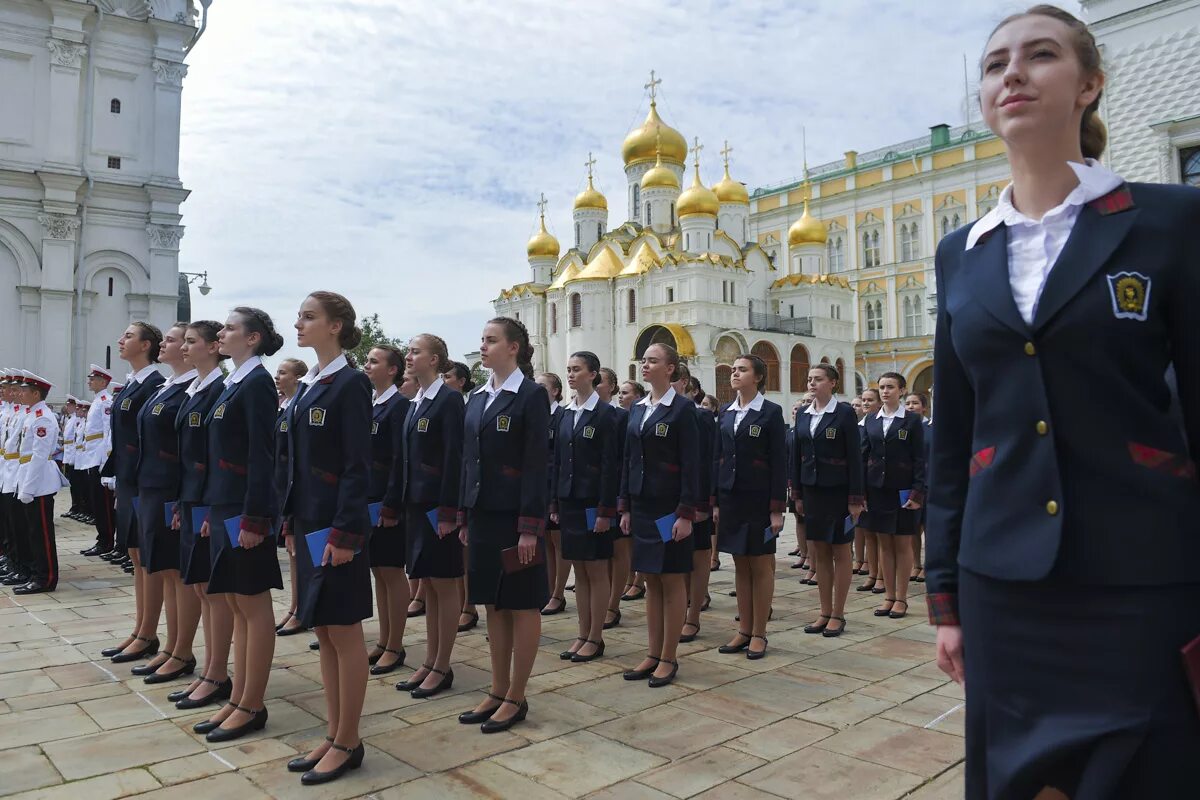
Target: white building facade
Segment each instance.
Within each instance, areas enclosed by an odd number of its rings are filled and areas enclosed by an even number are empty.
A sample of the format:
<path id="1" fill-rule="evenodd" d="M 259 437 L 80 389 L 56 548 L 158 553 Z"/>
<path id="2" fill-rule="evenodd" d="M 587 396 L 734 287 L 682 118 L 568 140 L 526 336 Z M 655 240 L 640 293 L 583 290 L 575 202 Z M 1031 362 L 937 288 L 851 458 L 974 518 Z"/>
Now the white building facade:
<path id="1" fill-rule="evenodd" d="M 51 400 L 83 391 L 87 364 L 94 362 L 118 370 L 116 341 L 131 320 L 144 319 L 164 328 L 175 321 L 179 299 L 178 253 L 182 233 L 180 205 L 188 195 L 178 175 L 181 89 L 186 72 L 185 52 L 197 37 L 197 12 L 191 0 L 17 0 L 0 5 L 0 216 L 0 364 L 34 370 L 56 384 Z"/>

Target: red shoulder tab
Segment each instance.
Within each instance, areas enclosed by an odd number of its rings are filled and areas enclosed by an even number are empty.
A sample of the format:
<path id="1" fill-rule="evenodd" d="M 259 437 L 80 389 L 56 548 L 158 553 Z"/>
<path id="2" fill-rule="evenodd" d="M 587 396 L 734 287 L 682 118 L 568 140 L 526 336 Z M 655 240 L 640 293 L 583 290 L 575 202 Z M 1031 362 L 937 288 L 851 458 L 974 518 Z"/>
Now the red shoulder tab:
<path id="1" fill-rule="evenodd" d="M 41 417 L 43 413 L 41 409 L 39 409 L 35 412 L 35 416 L 37 419 Z"/>
<path id="2" fill-rule="evenodd" d="M 1100 214 L 1105 216 L 1125 211 L 1135 206 L 1128 183 L 1123 183 L 1110 192 L 1089 202 L 1088 205 Z"/>

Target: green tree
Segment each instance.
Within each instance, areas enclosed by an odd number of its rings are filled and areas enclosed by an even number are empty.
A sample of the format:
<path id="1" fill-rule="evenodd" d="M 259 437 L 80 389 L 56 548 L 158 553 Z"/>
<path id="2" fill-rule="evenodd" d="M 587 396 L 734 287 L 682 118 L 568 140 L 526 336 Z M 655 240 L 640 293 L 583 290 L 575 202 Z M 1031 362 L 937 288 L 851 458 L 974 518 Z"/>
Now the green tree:
<path id="1" fill-rule="evenodd" d="M 470 366 L 471 379 L 475 384 L 477 386 L 481 386 L 490 379 L 490 373 L 483 368 L 481 364 L 478 362 Z"/>
<path id="2" fill-rule="evenodd" d="M 406 354 L 407 350 L 406 343 L 401 339 L 390 337 L 385 333 L 378 313 L 361 318 L 360 323 L 363 333 L 362 339 L 359 345 L 350 352 L 357 364 L 361 367 L 365 362 L 369 351 L 374 347 L 381 344 L 393 345 L 399 348 L 402 354 Z"/>

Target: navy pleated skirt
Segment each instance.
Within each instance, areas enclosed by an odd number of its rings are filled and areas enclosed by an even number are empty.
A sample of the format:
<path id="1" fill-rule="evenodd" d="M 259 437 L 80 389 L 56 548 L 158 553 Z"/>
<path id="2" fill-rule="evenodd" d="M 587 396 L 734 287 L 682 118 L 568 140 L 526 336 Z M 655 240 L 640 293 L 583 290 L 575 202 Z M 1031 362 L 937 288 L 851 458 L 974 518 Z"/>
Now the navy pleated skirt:
<path id="1" fill-rule="evenodd" d="M 225 521 L 241 514 L 241 505 L 215 505 L 210 508 L 209 521 L 209 542 L 212 564 L 207 590 L 209 594 L 229 593 L 253 596 L 272 589 L 282 589 L 283 585 L 275 541 L 269 536 L 259 545 L 249 549 L 234 546 L 228 536 Z"/>
<path id="2" fill-rule="evenodd" d="M 298 600 L 296 614 L 305 627 L 354 624 L 371 617 L 373 612 L 370 567 L 370 557 L 366 550 L 355 555 L 351 561 L 336 567 L 331 565 L 315 566 L 304 535 L 329 527 L 330 522 L 293 518 L 294 546 L 296 552 Z"/>
<path id="3" fill-rule="evenodd" d="M 613 524 L 606 533 L 598 534 L 588 528 L 586 509 L 598 506 L 596 501 L 579 501 L 571 499 L 559 499 L 559 513 L 563 559 L 570 561 L 594 561 L 611 559 L 613 552 Z"/>
<path id="4" fill-rule="evenodd" d="M 802 489 L 805 514 L 805 536 L 810 541 L 817 541 L 833 544 L 844 544 L 852 542 L 854 537 L 853 528 L 846 534 L 845 521 L 848 514 L 848 486 L 835 487 L 811 486 L 804 485 Z"/>
<path id="5" fill-rule="evenodd" d="M 150 573 L 179 568 L 180 560 L 180 532 L 170 528 L 165 517 L 165 504 L 173 499 L 166 491 L 155 489 L 140 489 L 137 520 L 139 535 L 140 557 L 143 567 Z"/>
<path id="6" fill-rule="evenodd" d="M 210 547 L 208 538 L 199 537 L 199 530 L 192 526 L 192 510 L 195 504 L 180 502 L 179 558 L 179 566 L 182 582 L 186 585 L 191 585 L 207 583 L 211 573 Z"/>
<path id="7" fill-rule="evenodd" d="M 133 502 L 138 494 L 137 485 L 118 483 L 115 490 L 116 526 L 114 533 L 115 546 L 121 551 L 139 548 L 138 520 L 133 507 Z"/>
<path id="8" fill-rule="evenodd" d="M 770 523 L 770 497 L 768 491 L 748 493 L 723 493 L 718 497 L 720 511 L 718 541 L 719 550 L 733 555 L 748 556 L 768 555 L 776 553 L 777 535 L 767 539 L 765 532 Z"/>
<path id="9" fill-rule="evenodd" d="M 631 501 L 631 532 L 633 540 L 632 568 L 636 571 L 651 574 L 669 574 L 690 573 L 692 569 L 692 557 L 694 550 L 693 535 L 679 541 L 663 542 L 655 521 L 674 512 L 678 505 L 673 501 L 656 501 L 652 499 L 636 497 Z"/>
<path id="10" fill-rule="evenodd" d="M 549 592 L 547 568 L 544 562 L 513 573 L 504 573 L 501 558 L 501 550 L 516 546 L 519 538 L 517 530 L 518 516 L 517 512 L 491 512 L 472 509 L 468 516 L 468 603 L 494 606 L 499 610 L 520 610 L 541 609 L 549 600 Z M 545 541 L 539 539 L 538 547 L 545 555 Z"/>
<path id="11" fill-rule="evenodd" d="M 429 578 L 439 578 L 450 579 L 462 577 L 465 572 L 463 549 L 457 529 L 444 537 L 440 537 L 426 515 L 436 507 L 408 503 L 405 507 L 405 521 L 407 548 L 406 565 L 409 577 L 414 579 Z"/>

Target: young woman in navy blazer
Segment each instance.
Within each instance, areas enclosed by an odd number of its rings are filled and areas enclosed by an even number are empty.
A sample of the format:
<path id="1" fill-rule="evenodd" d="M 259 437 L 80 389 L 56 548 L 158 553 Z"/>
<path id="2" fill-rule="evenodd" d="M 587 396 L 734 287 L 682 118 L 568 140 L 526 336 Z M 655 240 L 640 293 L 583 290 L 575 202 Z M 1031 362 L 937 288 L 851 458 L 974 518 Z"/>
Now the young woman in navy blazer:
<path id="1" fill-rule="evenodd" d="M 700 499 L 699 432 L 694 404 L 687 398 L 678 396 L 671 385 L 680 362 L 677 351 L 667 344 L 653 344 L 647 348 L 641 360 L 642 377 L 651 387 L 650 394 L 631 411 L 627 434 L 619 503 L 622 529 L 633 536 L 633 567 L 645 577 L 649 654 L 633 669 L 624 673 L 625 680 L 647 680 L 651 688 L 671 684 L 678 671 L 677 648 L 686 611 L 686 578 L 692 567 L 693 543 L 691 539 Z M 664 542 L 656 521 L 673 514 L 669 541 Z"/>
<path id="2" fill-rule="evenodd" d="M 550 599 L 542 611 L 542 615 L 554 615 L 566 610 L 565 593 L 571 565 L 563 555 L 561 532 L 558 522 L 548 518 L 546 530 L 547 563 Z M 558 374 L 547 372 L 537 376 L 535 382 L 545 390 L 549 401 L 550 419 L 548 438 L 548 468 L 547 473 L 550 477 L 549 498 L 554 496 L 554 472 L 555 444 L 561 421 L 564 415 L 562 381 Z"/>
<path id="3" fill-rule="evenodd" d="M 460 362 L 452 361 L 442 375 L 445 386 L 452 391 L 460 394 L 465 406 L 476 387 L 471 377 L 471 370 Z M 458 593 L 462 609 L 459 617 L 458 632 L 469 631 L 477 626 L 479 619 L 478 611 L 475 605 L 469 602 L 468 597 L 465 565 L 468 558 L 468 548 L 464 546 L 463 554 L 464 564 L 464 575 L 458 582 Z M 424 614 L 425 604 L 422 599 L 419 610 L 410 606 L 410 614 L 415 615 Z"/>
<path id="4" fill-rule="evenodd" d="M 402 445 L 403 427 L 411 401 L 399 391 L 404 380 L 404 358 L 399 348 L 389 344 L 381 344 L 369 350 L 364 369 L 373 386 L 370 461 L 367 495 L 368 503 L 382 502 L 395 479 L 394 473 Z M 382 527 L 382 509 L 380 525 L 372 530 L 369 543 L 370 564 L 374 582 L 379 621 L 379 639 L 368 657 L 371 675 L 389 674 L 403 665 L 405 658 L 403 641 L 409 603 L 409 584 L 405 571 L 406 541 L 404 524 Z"/>
<path id="5" fill-rule="evenodd" d="M 357 314 L 345 296 L 318 290 L 303 300 L 295 325 L 298 345 L 314 349 L 317 363 L 303 379 L 301 391 L 289 409 L 290 480 L 284 503 L 284 531 L 290 552 L 296 552 L 300 587 L 297 614 L 302 624 L 315 630 L 320 646 L 320 663 L 328 717 L 326 740 L 307 754 L 288 763 L 288 770 L 303 773 L 301 782 L 307 785 L 331 781 L 362 764 L 364 753 L 359 726 L 368 675 L 368 656 L 363 643 L 362 621 L 372 615 L 368 536 L 370 529 L 368 501 L 371 448 L 371 383 L 367 376 L 350 366 L 345 353 L 360 344 L 363 330 L 355 325 Z M 313 555 L 306 536 L 328 529 L 326 544 Z"/>
<path id="6" fill-rule="evenodd" d="M 926 474 L 928 479 L 929 465 L 932 443 L 932 427 L 928 416 L 929 408 L 929 399 L 924 393 L 909 393 L 904 400 L 906 412 L 920 416 L 924 427 L 924 452 L 926 463 Z M 917 514 L 916 530 L 912 538 L 913 563 L 910 582 L 925 582 L 924 568 L 921 559 L 925 517 L 928 508 L 924 504 Z"/>
<path id="7" fill-rule="evenodd" d="M 911 543 L 904 538 L 916 534 L 919 509 L 924 501 L 925 479 L 924 421 L 919 415 L 907 414 L 901 402 L 907 381 L 899 373 L 887 372 L 880 376 L 878 383 L 882 406 L 878 412 L 865 418 L 862 444 L 866 491 L 865 521 L 860 514 L 860 523 L 876 537 L 880 563 L 878 568 L 886 591 L 884 602 L 873 614 L 878 617 L 903 618 L 908 612 L 907 592 L 912 563 Z M 900 491 L 909 492 L 908 499 L 901 504 Z"/>
<path id="8" fill-rule="evenodd" d="M 927 534 L 927 599 L 941 668 L 966 686 L 966 795 L 972 797 L 1162 797 L 1195 796 L 1200 718 L 1180 650 L 1200 637 L 1199 520 L 1200 516 L 1200 338 L 1194 325 L 1200 298 L 1200 191 L 1188 186 L 1128 183 L 1099 164 L 1107 135 L 1096 114 L 1105 80 L 1099 50 L 1086 25 L 1060 9 L 1041 6 L 1003 21 L 991 35 L 981 62 L 980 100 L 986 124 L 1005 142 L 1013 177 L 993 212 L 942 239 L 936 258 L 938 310 L 934 384 L 938 404 Z M 1104 387 L 1099 398 L 1084 387 Z"/>
<path id="9" fill-rule="evenodd" d="M 852 576 L 852 551 L 853 531 L 846 533 L 847 516 L 856 519 L 862 514 L 864 503 L 862 452 L 857 414 L 849 404 L 836 401 L 834 392 L 841 378 L 836 368 L 825 362 L 810 367 L 806 383 L 814 400 L 805 413 L 798 414 L 793 436 L 792 483 L 797 495 L 797 511 L 805 515 L 805 534 L 809 540 L 818 577 L 817 582 L 821 606 L 819 619 L 804 628 L 805 633 L 836 637 L 846 630 L 845 605 Z"/>
<path id="10" fill-rule="evenodd" d="M 274 541 L 269 541 L 280 504 L 273 480 L 273 433 L 277 402 L 273 379 L 262 363 L 261 356 L 275 354 L 283 343 L 267 313 L 250 307 L 238 307 L 232 310 L 218 336 L 220 349 L 234 364 L 221 393 L 204 422 L 207 434 L 207 457 L 203 501 L 210 511 L 199 532 L 210 541 L 211 571 L 207 590 L 215 606 L 224 600 L 233 614 L 234 683 L 229 702 L 208 720 L 193 727 L 211 742 L 229 741 L 264 727 L 268 718 L 264 698 L 274 650 L 274 622 L 270 590 L 283 588 Z M 227 521 L 239 518 L 232 543 Z"/>
<path id="11" fill-rule="evenodd" d="M 718 651 L 731 654 L 745 650 L 747 659 L 755 660 L 765 656 L 767 643 L 765 635 L 773 597 L 776 542 L 783 525 L 783 513 L 786 507 L 787 469 L 786 430 L 781 407 L 762 396 L 767 377 L 766 365 L 758 356 L 743 354 L 733 362 L 730 381 L 737 398 L 721 413 L 717 443 L 708 464 L 713 474 L 714 498 L 713 515 L 717 523 L 719 548 L 734 557 L 739 622 L 744 630 Z"/>
<path id="12" fill-rule="evenodd" d="M 680 638 L 681 643 L 693 642 L 700 633 L 700 615 L 709 605 L 708 587 L 712 564 L 714 524 L 711 514 L 711 504 L 713 497 L 713 473 L 711 467 L 717 436 L 717 422 L 715 417 L 698 404 L 697 399 L 704 396 L 698 380 L 692 376 L 686 364 L 680 362 L 676 378 L 671 384 L 678 396 L 691 402 L 695 411 L 698 435 L 699 469 L 698 505 L 691 540 L 693 544 L 692 568 L 686 583 L 687 608 Z"/>
<path id="13" fill-rule="evenodd" d="M 139 503 L 138 514 L 140 554 L 146 573 L 143 580 L 147 609 L 146 630 L 157 631 L 159 616 L 155 611 L 165 606 L 167 620 L 167 641 L 161 652 L 147 664 L 133 669 L 133 675 L 145 675 L 145 683 L 152 684 L 166 682 L 194 672 L 196 664 L 191 648 L 192 637 L 180 638 L 181 628 L 179 595 L 184 591 L 179 574 L 180 556 L 178 532 L 172 528 L 173 508 L 179 497 L 180 463 L 175 421 L 179 409 L 187 398 L 186 389 L 197 374 L 184 360 L 183 351 L 186 323 L 180 322 L 166 331 L 160 347 L 159 362 L 172 370 L 172 375 L 142 407 L 137 417 L 140 452 L 137 473 Z M 171 517 L 165 512 L 169 506 L 172 511 Z"/>
<path id="14" fill-rule="evenodd" d="M 483 331 L 480 352 L 483 366 L 493 371 L 490 381 L 473 394 L 466 410 L 461 485 L 460 540 L 470 543 L 468 561 L 468 601 L 485 605 L 492 666 L 492 692 L 471 711 L 458 717 L 463 724 L 481 723 L 484 734 L 506 730 L 526 717 L 529 707 L 524 694 L 536 655 L 541 629 L 540 611 L 546 604 L 549 595 L 544 538 L 549 484 L 546 445 L 550 414 L 545 391 L 530 379 L 533 350 L 525 327 L 517 320 L 501 316 L 488 322 Z M 511 569 L 514 552 L 519 569 L 506 573 L 506 558 Z"/>
<path id="15" fill-rule="evenodd" d="M 855 573 L 868 576 L 868 580 L 855 589 L 859 592 L 869 592 L 880 595 L 885 592 L 881 575 L 878 543 L 875 535 L 864 528 L 865 517 L 860 515 L 855 531 L 855 547 L 859 566 Z M 865 426 L 867 417 L 877 414 L 882 406 L 879 390 L 875 388 L 867 388 L 861 393 L 860 400 L 863 415 L 859 418 L 860 442 L 865 438 Z"/>
<path id="16" fill-rule="evenodd" d="M 406 377 L 417 382 L 418 390 L 403 425 L 403 435 L 381 521 L 385 527 L 401 519 L 405 521 L 408 546 L 406 564 L 410 578 L 421 582 L 427 597 L 425 662 L 409 679 L 396 684 L 397 690 L 408 691 L 417 699 L 430 697 L 452 686 L 451 659 L 463 602 L 458 593 L 464 571 L 463 548 L 456 533 L 461 474 L 464 408 L 460 395 L 446 386 L 441 375 L 449 361 L 446 342 L 433 334 L 421 334 L 410 340 L 406 358 Z M 427 516 L 435 511 L 434 523 Z"/>
<path id="17" fill-rule="evenodd" d="M 603 630 L 617 627 L 621 620 L 620 600 L 625 589 L 629 586 L 632 540 L 620 530 L 619 525 L 613 525 L 609 532 L 613 545 L 613 554 L 608 563 L 610 588 Z M 619 491 L 619 477 L 623 456 L 628 420 L 628 413 L 623 406 L 613 403 L 613 398 L 618 395 L 620 382 L 615 371 L 608 367 L 600 367 L 601 381 L 595 388 L 600 403 L 609 406 L 615 415 L 617 454 L 617 487 Z"/>
<path id="18" fill-rule="evenodd" d="M 140 451 L 137 418 L 142 407 L 165 381 L 156 366 L 163 335 L 158 328 L 145 322 L 135 322 L 128 327 L 118 342 L 120 357 L 128 363 L 133 374 L 112 405 L 110 421 L 111 439 L 111 452 L 101 471 L 103 477 L 113 483 L 116 496 L 116 551 L 127 554 L 131 564 L 125 570 L 134 574 L 135 604 L 137 621 L 134 635 L 124 643 L 124 649 L 112 657 L 113 663 L 124 663 L 154 656 L 158 652 L 157 624 L 161 609 L 161 596 L 153 609 L 148 601 L 145 589 L 146 575 L 140 555 L 137 513 L 134 506 L 137 496 L 137 469 Z"/>
<path id="19" fill-rule="evenodd" d="M 632 536 L 618 526 L 617 539 L 617 551 L 623 543 L 628 546 L 628 567 L 622 576 L 623 588 L 619 601 L 633 601 L 643 599 L 646 592 L 644 579 L 632 566 Z M 625 381 L 619 385 L 618 404 L 626 413 L 625 426 L 626 434 L 622 434 L 622 465 L 625 461 L 624 448 L 627 440 L 628 418 L 635 404 L 645 397 L 646 392 L 642 385 L 634 381 Z"/>
<path id="20" fill-rule="evenodd" d="M 207 468 L 207 430 L 204 423 L 225 388 L 219 362 L 227 357 L 219 352 L 218 335 L 222 325 L 215 321 L 196 321 L 189 324 L 185 333 L 183 353 L 185 361 L 198 375 L 185 390 L 186 398 L 178 410 L 175 420 L 178 443 L 180 481 L 173 525 L 179 536 L 179 572 L 183 588 L 177 595 L 180 631 L 177 649 L 189 649 L 202 618 L 205 662 L 199 676 L 186 688 L 167 696 L 180 709 L 200 708 L 230 698 L 233 684 L 228 675 L 228 660 L 233 634 L 233 611 L 221 596 L 208 597 L 207 585 L 211 571 L 210 543 L 193 524 L 193 508 L 202 504 Z"/>
<path id="21" fill-rule="evenodd" d="M 308 366 L 304 361 L 294 358 L 282 359 L 276 370 L 274 378 L 279 401 L 275 430 L 275 484 L 277 492 L 281 498 L 286 490 L 290 471 L 287 428 L 287 409 L 298 393 L 300 379 L 308 373 Z M 288 613 L 276 627 L 277 636 L 289 636 L 298 634 L 306 630 L 296 617 L 299 582 L 296 578 L 297 572 L 295 553 L 288 553 L 291 597 Z M 286 550 L 286 537 L 278 536 L 277 546 Z"/>
<path id="22" fill-rule="evenodd" d="M 610 529 L 616 514 L 616 497 L 619 486 L 620 466 L 617 438 L 617 416 L 612 407 L 601 402 L 595 388 L 601 381 L 599 358 L 594 353 L 583 351 L 572 354 L 567 363 L 568 385 L 574 393 L 574 400 L 560 415 L 551 474 L 551 520 L 560 525 L 563 558 L 574 568 L 580 636 L 559 657 L 576 662 L 586 662 L 602 656 L 605 646 L 602 634 L 610 593 L 609 564 L 613 551 Z M 594 526 L 588 526 L 587 509 L 595 510 Z"/>

